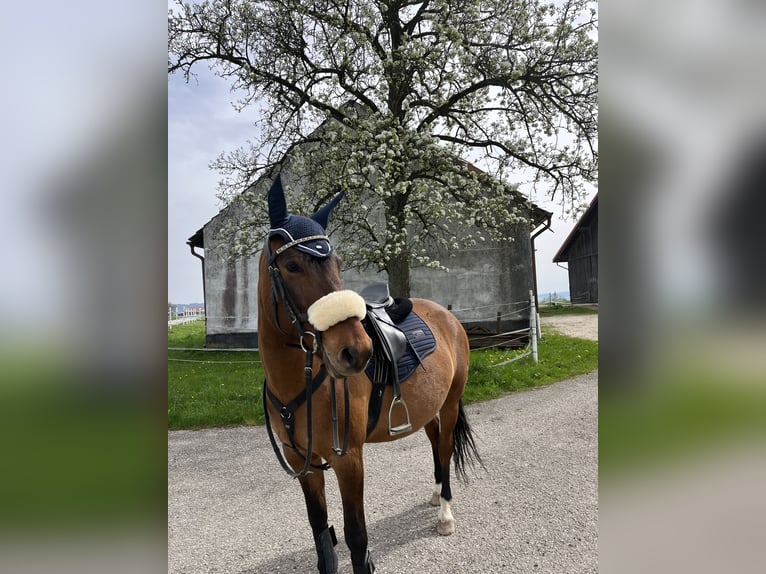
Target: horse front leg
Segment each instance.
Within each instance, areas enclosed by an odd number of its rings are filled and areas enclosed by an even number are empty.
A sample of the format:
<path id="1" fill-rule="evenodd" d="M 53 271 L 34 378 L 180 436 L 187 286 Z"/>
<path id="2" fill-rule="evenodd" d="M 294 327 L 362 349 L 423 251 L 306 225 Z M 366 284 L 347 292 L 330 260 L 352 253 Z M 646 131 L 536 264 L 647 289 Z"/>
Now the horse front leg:
<path id="1" fill-rule="evenodd" d="M 332 463 L 336 474 L 342 501 L 344 517 L 344 537 L 350 551 L 353 569 L 353 574 L 372 574 L 376 571 L 368 549 L 368 539 L 364 509 L 364 468 L 361 448 L 347 451 L 345 456 L 336 458 Z"/>
<path id="2" fill-rule="evenodd" d="M 325 491 L 325 484 L 324 471 L 313 469 L 311 474 L 298 478 L 303 491 L 309 522 L 311 526 L 318 558 L 317 567 L 320 574 L 337 574 L 338 561 L 334 547 L 337 543 L 334 529 L 328 525 L 328 518 Z M 293 468 L 302 468 L 303 462 L 291 452 L 285 452 L 288 460 Z M 312 464 L 319 465 L 322 461 L 317 455 L 312 458 Z"/>

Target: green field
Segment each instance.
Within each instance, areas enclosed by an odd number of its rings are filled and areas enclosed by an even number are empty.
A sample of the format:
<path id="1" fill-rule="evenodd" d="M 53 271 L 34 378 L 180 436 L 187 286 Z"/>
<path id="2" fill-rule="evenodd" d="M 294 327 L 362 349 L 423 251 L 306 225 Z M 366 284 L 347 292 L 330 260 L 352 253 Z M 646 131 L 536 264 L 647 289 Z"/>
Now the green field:
<path id="1" fill-rule="evenodd" d="M 592 308 L 578 305 L 576 306 L 566 302 L 562 303 L 556 302 L 550 304 L 541 302 L 538 311 L 540 315 L 546 317 L 556 315 L 597 315 L 598 311 Z"/>
<path id="2" fill-rule="evenodd" d="M 598 342 L 569 337 L 548 331 L 543 326 L 543 338 L 538 344 L 538 364 L 534 363 L 530 355 L 502 366 L 497 365 L 521 354 L 521 350 L 481 350 L 472 352 L 468 383 L 464 396 L 464 403 L 468 403 L 491 399 L 514 391 L 547 385 L 574 376 L 592 371 L 598 368 Z"/>
<path id="3" fill-rule="evenodd" d="M 168 350 L 168 427 L 174 429 L 263 424 L 263 412 L 261 400 L 262 381 L 264 377 L 257 352 L 234 352 L 194 350 Z M 472 352 L 468 385 L 464 397 L 465 404 L 498 397 L 510 392 L 549 384 L 573 376 L 595 370 L 598 365 L 598 342 L 568 337 L 544 330 L 544 336 L 538 347 L 539 363 L 535 365 L 530 355 L 501 367 L 496 365 L 519 355 L 522 351 L 486 349 Z M 168 347 L 189 347 L 202 349 L 204 342 L 204 321 L 169 328 L 168 335 Z"/>
<path id="4" fill-rule="evenodd" d="M 168 347 L 200 348 L 200 351 L 168 351 L 168 426 L 172 429 L 261 424 L 263 420 L 261 397 L 262 383 L 264 376 L 257 352 L 203 351 L 205 337 L 204 322 L 200 321 L 176 326 L 168 330 Z"/>

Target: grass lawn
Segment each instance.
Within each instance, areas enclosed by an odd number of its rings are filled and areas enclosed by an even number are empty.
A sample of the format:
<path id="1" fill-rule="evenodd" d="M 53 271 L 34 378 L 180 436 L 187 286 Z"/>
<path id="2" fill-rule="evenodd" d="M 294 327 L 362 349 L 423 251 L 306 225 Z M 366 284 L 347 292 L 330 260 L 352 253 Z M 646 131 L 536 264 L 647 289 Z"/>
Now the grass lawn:
<path id="1" fill-rule="evenodd" d="M 568 315 L 598 315 L 598 310 L 588 307 L 580 306 L 576 306 L 569 303 L 552 303 L 550 304 L 541 302 L 538 311 L 541 316 Z"/>
<path id="2" fill-rule="evenodd" d="M 263 424 L 261 394 L 264 375 L 256 352 L 225 352 L 168 350 L 168 427 L 174 429 Z M 472 352 L 469 379 L 464 398 L 466 404 L 498 397 L 513 391 L 545 385 L 596 369 L 598 365 L 598 343 L 548 332 L 544 329 L 544 336 L 538 346 L 539 362 L 536 366 L 529 356 L 500 367 L 494 366 L 522 353 L 516 350 L 481 350 Z M 168 330 L 168 347 L 202 347 L 204 343 L 204 321 L 176 326 Z"/>
<path id="3" fill-rule="evenodd" d="M 648 469 L 663 467 L 750 445 L 763 445 L 766 438 L 766 393 L 761 378 L 751 378 L 751 374 L 706 372 L 693 365 L 672 365 L 656 372 L 651 384 L 643 383 L 636 387 L 624 389 L 612 389 L 599 397 L 599 475 L 602 479 L 619 477 L 621 473 L 635 473 L 637 468 Z"/>
<path id="4" fill-rule="evenodd" d="M 472 352 L 469 379 L 463 399 L 466 404 L 495 398 L 514 391 L 550 384 L 577 375 L 590 372 L 598 368 L 598 342 L 570 337 L 551 332 L 543 328 L 543 339 L 538 342 L 538 364 L 534 363 L 532 357 L 528 356 L 502 366 L 495 366 L 521 354 L 521 350 L 481 350 Z"/>
<path id="5" fill-rule="evenodd" d="M 163 424 L 157 413 L 158 402 L 148 398 L 149 383 L 124 384 L 129 378 L 115 380 L 102 375 L 116 373 L 111 367 L 95 370 L 90 362 L 80 365 L 66 354 L 67 342 L 45 340 L 42 334 L 39 339 L 0 349 L 4 377 L 0 389 L 0 444 L 4 465 L 0 477 L 0 532 L 12 536 L 33 536 L 32 540 L 78 532 L 91 533 L 95 524 L 100 528 L 118 527 L 121 533 L 128 524 L 156 524 L 157 510 L 165 497 L 166 449 L 157 439 L 157 430 L 162 431 Z"/>
<path id="6" fill-rule="evenodd" d="M 208 351 L 202 350 L 205 338 L 203 320 L 175 326 L 168 330 L 168 347 L 200 348 L 200 351 L 188 351 L 168 350 L 168 425 L 171 429 L 263 424 L 263 414 L 261 398 L 262 383 L 264 376 L 257 352 L 242 352 Z"/>

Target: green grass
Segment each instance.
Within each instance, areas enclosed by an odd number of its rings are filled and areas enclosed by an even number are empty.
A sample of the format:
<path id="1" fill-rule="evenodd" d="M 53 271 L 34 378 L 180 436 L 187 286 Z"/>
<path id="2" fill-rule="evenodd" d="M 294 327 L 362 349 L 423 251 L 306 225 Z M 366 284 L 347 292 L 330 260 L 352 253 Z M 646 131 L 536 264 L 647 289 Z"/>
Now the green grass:
<path id="1" fill-rule="evenodd" d="M 205 344 L 205 324 L 204 320 L 198 320 L 192 322 L 180 325 L 176 325 L 168 329 L 168 347 L 200 348 L 204 348 Z"/>
<path id="2" fill-rule="evenodd" d="M 538 364 L 534 363 L 532 357 L 528 356 L 502 366 L 495 366 L 521 354 L 521 350 L 481 350 L 472 352 L 468 384 L 463 398 L 466 404 L 495 398 L 511 392 L 550 384 L 577 375 L 594 371 L 598 366 L 598 342 L 569 337 L 544 330 L 544 337 L 538 344 Z"/>
<path id="3" fill-rule="evenodd" d="M 261 396 L 263 373 L 257 353 L 231 352 L 170 352 L 168 367 L 168 425 L 170 429 L 262 424 L 263 420 Z M 173 359 L 183 359 L 183 362 Z"/>
<path id="4" fill-rule="evenodd" d="M 157 432 L 163 432 L 164 422 L 157 410 L 157 400 L 146 392 L 150 386 L 144 379 L 133 381 L 132 373 L 117 382 L 104 374 L 116 374 L 109 367 L 96 369 L 90 363 L 78 364 L 61 351 L 67 345 L 60 342 L 49 343 L 40 339 L 0 350 L 4 378 L 0 388 L 0 449 L 5 463 L 0 478 L 0 534 L 73 532 L 78 528 L 91 529 L 96 522 L 100 528 L 118 524 L 137 523 L 157 517 L 156 509 L 167 493 L 161 487 L 166 472 L 165 447 L 157 438 Z"/>
<path id="5" fill-rule="evenodd" d="M 550 304 L 541 302 L 538 311 L 541 316 L 570 315 L 598 315 L 598 310 L 592 308 L 580 306 L 575 306 L 569 303 L 554 303 Z"/>
<path id="6" fill-rule="evenodd" d="M 263 424 L 263 413 L 261 394 L 264 375 L 257 352 L 168 351 L 168 427 L 172 429 Z M 175 326 L 168 331 L 168 347 L 202 347 L 204 343 L 204 321 Z"/>
<path id="7" fill-rule="evenodd" d="M 636 471 L 636 467 L 649 468 L 680 463 L 687 459 L 720 450 L 727 451 L 746 443 L 762 444 L 766 434 L 766 392 L 760 380 L 750 380 L 731 372 L 722 377 L 718 374 L 701 372 L 693 366 L 686 365 L 656 373 L 653 383 L 603 394 L 599 401 L 599 476 L 609 478 Z"/>
<path id="8" fill-rule="evenodd" d="M 263 424 L 263 412 L 261 394 L 264 375 L 256 352 L 209 352 L 201 351 L 169 351 L 168 372 L 168 425 L 170 429 L 195 428 Z M 469 379 L 463 400 L 466 404 L 498 397 L 514 391 L 545 385 L 596 369 L 598 365 L 598 342 L 578 339 L 544 331 L 544 339 L 538 343 L 539 364 L 534 364 L 531 355 L 498 368 L 493 366 L 521 353 L 515 350 L 481 350 L 472 352 Z M 168 347 L 201 347 L 204 343 L 204 322 L 175 326 L 168 334 Z"/>

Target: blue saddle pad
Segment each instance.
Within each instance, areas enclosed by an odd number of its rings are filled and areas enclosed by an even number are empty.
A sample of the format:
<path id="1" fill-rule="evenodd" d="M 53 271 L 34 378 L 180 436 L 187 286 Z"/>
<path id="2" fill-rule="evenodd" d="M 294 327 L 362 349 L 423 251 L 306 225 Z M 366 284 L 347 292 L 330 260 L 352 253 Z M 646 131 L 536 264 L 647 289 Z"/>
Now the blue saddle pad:
<path id="1" fill-rule="evenodd" d="M 408 343 L 407 350 L 398 363 L 398 372 L 400 384 L 409 378 L 420 365 L 418 356 L 422 359 L 432 353 L 436 347 L 435 339 L 431 331 L 424 321 L 416 313 L 412 312 L 395 325 L 405 333 Z M 373 381 L 375 370 L 375 356 L 370 361 L 365 371 L 366 375 Z M 386 385 L 393 385 L 393 374 L 392 369 L 387 369 Z"/>

